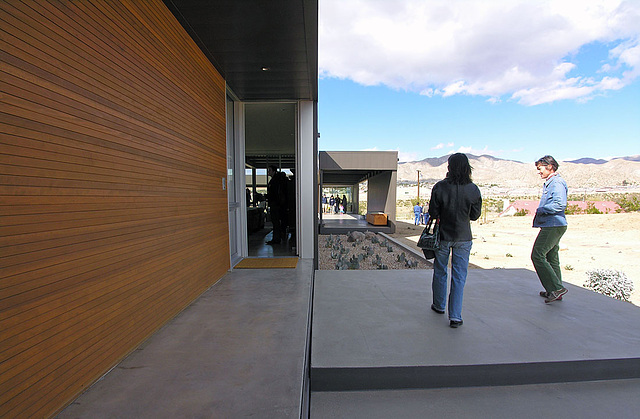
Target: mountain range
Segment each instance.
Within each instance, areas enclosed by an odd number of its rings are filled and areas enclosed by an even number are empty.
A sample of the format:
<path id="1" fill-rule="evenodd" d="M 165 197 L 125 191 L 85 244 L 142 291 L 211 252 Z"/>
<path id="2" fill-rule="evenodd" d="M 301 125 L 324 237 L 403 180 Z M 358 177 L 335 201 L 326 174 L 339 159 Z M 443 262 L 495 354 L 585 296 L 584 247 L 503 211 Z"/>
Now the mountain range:
<path id="1" fill-rule="evenodd" d="M 581 158 L 576 160 L 559 162 L 558 172 L 567 182 L 570 188 L 597 188 L 630 185 L 640 185 L 640 155 L 608 159 Z M 511 160 L 502 159 L 488 155 L 479 156 L 467 154 L 473 169 L 473 181 L 480 185 L 494 185 L 513 188 L 528 187 L 535 187 L 540 185 L 540 179 L 532 162 L 527 163 Z M 420 172 L 420 181 L 429 183 L 437 181 L 445 177 L 447 170 L 447 162 L 449 154 L 441 157 L 429 158 L 413 162 L 398 163 L 398 181 L 416 181 L 418 169 Z"/>

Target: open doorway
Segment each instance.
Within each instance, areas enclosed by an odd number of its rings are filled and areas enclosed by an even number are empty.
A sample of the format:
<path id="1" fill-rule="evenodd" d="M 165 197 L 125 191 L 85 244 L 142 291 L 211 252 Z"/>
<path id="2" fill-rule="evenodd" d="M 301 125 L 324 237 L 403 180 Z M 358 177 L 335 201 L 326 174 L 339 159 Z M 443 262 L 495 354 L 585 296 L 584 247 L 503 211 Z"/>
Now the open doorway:
<path id="1" fill-rule="evenodd" d="M 297 103 L 246 103 L 244 107 L 245 125 L 245 176 L 247 212 L 248 257 L 266 257 L 289 256 L 297 254 L 297 237 L 298 213 L 296 168 L 297 142 Z M 269 182 L 273 179 L 268 172 L 268 167 L 275 167 L 279 174 L 281 192 L 284 193 L 284 200 L 275 208 L 267 201 Z M 274 226 L 280 227 L 280 237 L 274 237 Z"/>
<path id="2" fill-rule="evenodd" d="M 321 210 L 323 214 L 358 214 L 358 210 L 357 201 L 354 201 L 354 189 L 357 193 L 357 189 L 352 186 L 331 186 L 323 185 L 321 201 L 323 203 Z"/>

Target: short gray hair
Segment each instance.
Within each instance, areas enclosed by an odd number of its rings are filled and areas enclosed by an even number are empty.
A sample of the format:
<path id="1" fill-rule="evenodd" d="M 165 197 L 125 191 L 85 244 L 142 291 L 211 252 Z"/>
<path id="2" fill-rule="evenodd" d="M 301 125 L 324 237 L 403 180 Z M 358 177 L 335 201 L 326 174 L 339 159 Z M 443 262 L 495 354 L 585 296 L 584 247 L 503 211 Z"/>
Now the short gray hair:
<path id="1" fill-rule="evenodd" d="M 540 165 L 548 166 L 552 166 L 553 170 L 557 172 L 559 165 L 555 159 L 551 156 L 550 155 L 546 155 L 538 159 L 535 163 L 536 168 Z"/>

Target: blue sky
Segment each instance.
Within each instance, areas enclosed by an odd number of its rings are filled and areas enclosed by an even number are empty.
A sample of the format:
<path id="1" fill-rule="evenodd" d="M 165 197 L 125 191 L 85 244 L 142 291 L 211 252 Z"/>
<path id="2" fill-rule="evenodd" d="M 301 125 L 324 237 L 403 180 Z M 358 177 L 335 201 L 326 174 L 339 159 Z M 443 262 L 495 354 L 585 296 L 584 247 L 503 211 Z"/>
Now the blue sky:
<path id="1" fill-rule="evenodd" d="M 397 150 L 401 161 L 413 161 L 460 151 L 528 162 L 548 153 L 563 161 L 583 157 L 605 158 L 640 154 L 640 1 L 592 0 L 507 0 L 320 0 L 319 150 Z"/>

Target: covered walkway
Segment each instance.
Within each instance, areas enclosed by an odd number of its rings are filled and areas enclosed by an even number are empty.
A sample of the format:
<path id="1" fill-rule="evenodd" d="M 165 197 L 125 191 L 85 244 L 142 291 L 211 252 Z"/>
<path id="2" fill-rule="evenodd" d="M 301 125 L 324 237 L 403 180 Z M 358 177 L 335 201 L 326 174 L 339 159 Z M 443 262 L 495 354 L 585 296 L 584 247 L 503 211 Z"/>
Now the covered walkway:
<path id="1" fill-rule="evenodd" d="M 535 274 L 527 270 L 470 270 L 466 289 L 462 328 L 450 329 L 446 317 L 429 310 L 431 270 L 367 271 L 313 271 L 311 260 L 301 260 L 296 270 L 233 270 L 189 307 L 72 404 L 59 417 L 217 418 L 240 417 L 289 418 L 306 417 L 318 418 L 461 417 L 473 418 L 532 417 L 637 417 L 640 406 L 640 308 L 567 284 L 569 291 L 564 301 L 546 306 L 538 295 L 539 287 Z"/>
<path id="2" fill-rule="evenodd" d="M 376 226 L 368 223 L 364 216 L 356 214 L 323 214 L 319 230 L 319 234 L 327 235 L 332 234 L 345 234 L 352 231 L 370 231 L 378 233 L 391 233 L 391 226 Z"/>

